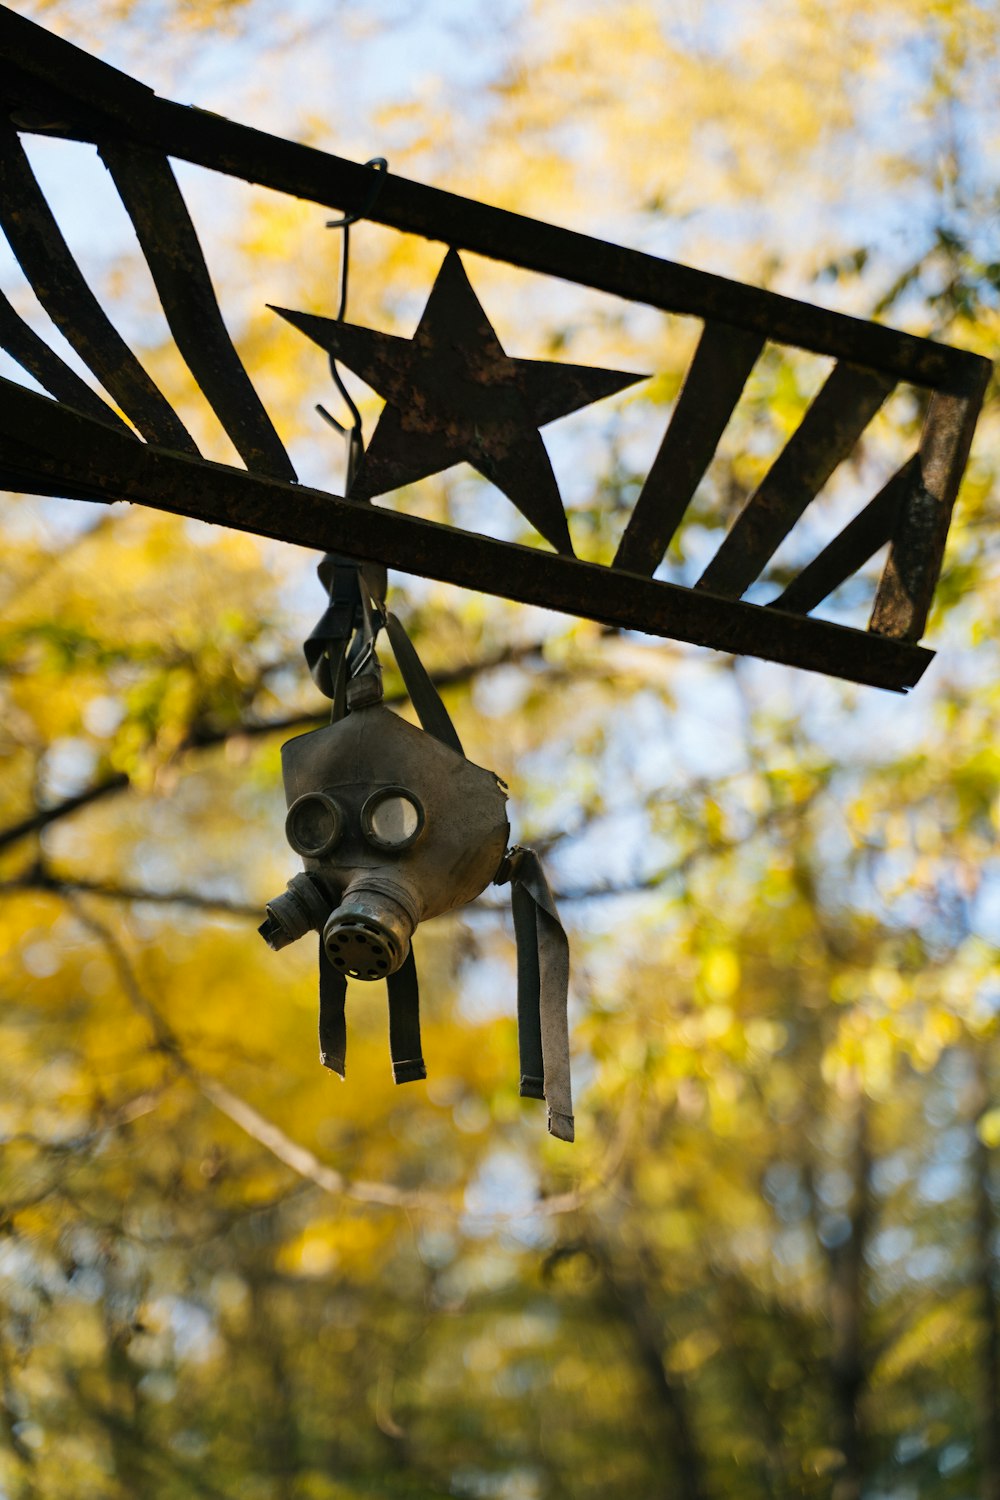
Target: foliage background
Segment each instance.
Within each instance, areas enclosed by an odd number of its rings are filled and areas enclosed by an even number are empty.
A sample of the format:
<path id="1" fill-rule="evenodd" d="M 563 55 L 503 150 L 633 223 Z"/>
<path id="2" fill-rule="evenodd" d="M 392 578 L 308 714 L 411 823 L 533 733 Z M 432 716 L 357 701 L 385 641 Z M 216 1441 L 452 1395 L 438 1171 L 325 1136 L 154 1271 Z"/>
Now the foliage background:
<path id="1" fill-rule="evenodd" d="M 578 1145 L 546 1141 L 538 1111 L 516 1099 L 513 944 L 508 913 L 493 899 L 419 933 L 429 1084 L 391 1088 L 380 996 L 352 992 L 349 1079 L 343 1088 L 316 1065 L 313 953 L 266 951 L 253 924 L 295 865 L 280 835 L 279 743 L 323 715 L 298 654 L 322 601 L 308 555 L 167 517 L 16 496 L 3 504 L 0 843 L 0 1132 L 0 1496 L 341 1500 L 360 1494 L 548 1500 L 595 1495 L 1000 1497 L 998 962 L 997 405 L 991 391 L 963 489 L 930 638 L 940 656 L 909 700 L 628 636 L 398 577 L 396 599 L 447 695 L 470 755 L 510 780 L 519 836 L 544 846 L 572 936 Z M 974 0 L 722 0 L 604 6 L 583 0 L 277 5 L 267 0 L 55 0 L 15 5 L 170 95 L 447 187 L 993 355 L 998 325 L 997 10 Z M 581 554 L 610 557 L 681 382 L 698 328 L 468 259 L 475 283 L 509 351 L 653 371 L 656 379 L 553 429 L 551 447 Z M 337 259 L 322 211 L 180 169 L 230 326 L 305 480 L 336 488 L 342 455 L 311 409 L 331 397 L 321 359 L 263 304 L 331 311 Z M 112 189 L 87 148 L 35 142 L 30 153 L 82 264 L 210 456 L 232 457 L 173 350 Z M 690 581 L 823 379 L 824 361 L 774 352 L 761 363 L 666 570 Z M 368 226 L 354 232 L 351 317 L 409 333 L 441 251 Z M 775 559 L 775 580 L 804 560 L 913 445 L 918 411 L 904 391 L 888 405 L 864 451 Z M 404 497 L 410 509 L 520 538 L 522 523 L 467 471 L 456 470 Z M 833 618 L 863 619 L 875 571 L 832 600 Z M 3 285 L 45 327 L 8 256 Z"/>

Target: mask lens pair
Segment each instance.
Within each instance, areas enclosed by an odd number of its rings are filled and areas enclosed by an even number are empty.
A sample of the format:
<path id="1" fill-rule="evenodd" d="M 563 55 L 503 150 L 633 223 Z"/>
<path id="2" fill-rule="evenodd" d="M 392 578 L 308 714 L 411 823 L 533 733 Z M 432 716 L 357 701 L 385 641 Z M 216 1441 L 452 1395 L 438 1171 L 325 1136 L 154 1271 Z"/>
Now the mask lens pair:
<path id="1" fill-rule="evenodd" d="M 401 787 L 383 787 L 370 795 L 362 808 L 361 824 L 366 840 L 378 848 L 399 853 L 412 846 L 422 833 L 424 825 L 423 808 L 414 794 Z M 344 815 L 337 801 L 326 792 L 306 793 L 293 803 L 286 817 L 286 834 L 289 844 L 302 856 L 319 858 L 330 852 L 340 841 L 344 828 Z"/>

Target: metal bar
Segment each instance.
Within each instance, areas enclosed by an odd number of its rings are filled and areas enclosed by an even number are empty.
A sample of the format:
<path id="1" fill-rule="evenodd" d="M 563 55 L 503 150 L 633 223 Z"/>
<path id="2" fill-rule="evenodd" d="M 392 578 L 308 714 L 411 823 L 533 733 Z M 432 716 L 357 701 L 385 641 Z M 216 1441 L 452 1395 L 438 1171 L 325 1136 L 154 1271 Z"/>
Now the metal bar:
<path id="1" fill-rule="evenodd" d="M 915 384 L 967 393 L 975 385 L 983 360 L 979 356 L 518 215 L 387 173 L 368 218 L 389 226 L 662 309 L 729 324 L 778 341 L 874 368 Z M 372 185 L 369 171 L 359 164 L 160 98 L 130 78 L 0 6 L 0 56 L 6 60 L 7 95 L 25 100 L 25 126 L 96 142 L 111 121 L 119 138 L 149 145 L 173 156 L 333 208 L 351 211 L 364 207 Z M 41 109 L 39 90 L 48 84 L 51 96 Z"/>
<path id="2" fill-rule="evenodd" d="M 390 174 L 370 217 L 377 222 L 482 255 L 673 312 L 728 323 L 790 345 L 868 365 L 914 383 L 966 390 L 979 357 L 855 318 L 515 214 Z M 153 109 L 152 134 L 160 147 L 206 167 L 218 167 L 264 185 L 334 207 L 362 206 L 368 196 L 371 180 L 363 167 L 157 98 Z"/>
<path id="3" fill-rule="evenodd" d="M 648 576 L 655 572 L 709 463 L 765 341 L 760 335 L 718 324 L 706 324 L 662 442 L 637 501 L 612 566 Z"/>
<path id="4" fill-rule="evenodd" d="M 96 489 L 110 501 L 127 500 L 322 551 L 334 551 L 360 559 L 377 557 L 390 567 L 615 626 L 775 661 L 903 692 L 919 679 L 934 654 L 922 648 L 832 624 L 749 605 L 519 545 L 500 542 L 396 512 L 132 442 L 46 398 L 3 380 L 0 384 L 0 439 L 10 443 L 18 475 L 50 492 L 60 483 L 67 498 L 93 498 Z"/>
<path id="5" fill-rule="evenodd" d="M 894 387 L 893 382 L 873 372 L 842 364 L 836 366 L 754 494 L 749 498 L 696 586 L 735 599 L 749 587 L 842 460 L 851 452 L 865 428 Z"/>
<path id="6" fill-rule="evenodd" d="M 77 265 L 36 180 L 15 130 L 5 121 L 0 121 L 0 223 L 15 255 L 46 312 L 146 440 L 196 455 L 198 450 L 176 414 L 106 316 Z"/>
<path id="7" fill-rule="evenodd" d="M 0 346 L 55 398 L 100 421 L 131 431 L 116 412 L 103 401 L 34 331 L 19 315 L 4 294 L 0 291 Z"/>
<path id="8" fill-rule="evenodd" d="M 940 573 L 951 516 L 967 461 L 986 383 L 985 377 L 979 392 L 966 399 L 936 393 L 929 403 L 918 454 L 919 462 L 910 487 L 901 504 L 889 554 L 876 597 L 868 630 L 901 641 L 915 641 L 922 635 Z"/>
<path id="9" fill-rule="evenodd" d="M 911 487 L 918 461 L 915 454 L 889 480 L 872 500 L 768 606 L 796 613 L 808 613 L 860 568 L 891 538 L 903 497 Z"/>
<path id="10" fill-rule="evenodd" d="M 98 484 L 88 485 L 85 480 L 79 479 L 72 484 L 73 493 L 69 495 L 67 480 L 54 476 L 47 476 L 38 471 L 35 454 L 21 446 L 5 441 L 0 461 L 0 489 L 10 492 L 107 504 L 114 503 L 114 496 L 107 493 L 106 488 Z"/>
<path id="11" fill-rule="evenodd" d="M 44 82 L 54 86 L 96 118 L 114 116 L 124 125 L 147 109 L 156 96 L 152 89 L 4 5 L 0 12 L 0 55 L 34 82 Z M 32 104 L 38 95 L 32 90 L 23 98 L 26 104 Z"/>
<path id="12" fill-rule="evenodd" d="M 167 158 L 159 153 L 108 139 L 99 148 L 135 229 L 174 339 L 195 379 L 248 467 L 272 477 L 295 481 L 295 471 L 226 330 L 197 234 Z"/>

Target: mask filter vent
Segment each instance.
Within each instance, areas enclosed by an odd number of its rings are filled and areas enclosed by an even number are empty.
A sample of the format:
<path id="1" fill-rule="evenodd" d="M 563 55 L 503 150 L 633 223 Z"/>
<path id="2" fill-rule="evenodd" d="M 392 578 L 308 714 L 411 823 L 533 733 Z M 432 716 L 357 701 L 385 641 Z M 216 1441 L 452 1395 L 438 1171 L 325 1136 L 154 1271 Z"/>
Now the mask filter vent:
<path id="1" fill-rule="evenodd" d="M 325 939 L 326 952 L 333 966 L 350 977 L 365 980 L 384 979 L 397 968 L 402 956 L 392 952 L 396 945 L 386 941 L 386 935 L 373 924 L 357 917 L 339 920 L 334 930 L 328 932 Z"/>
<path id="2" fill-rule="evenodd" d="M 388 888 L 370 876 L 348 887 L 339 906 L 330 916 L 323 931 L 323 940 L 326 953 L 332 966 L 349 977 L 369 981 L 387 978 L 401 967 L 409 952 L 411 935 L 416 924 L 416 915 L 401 903 L 407 899 L 404 891 L 395 884 Z"/>

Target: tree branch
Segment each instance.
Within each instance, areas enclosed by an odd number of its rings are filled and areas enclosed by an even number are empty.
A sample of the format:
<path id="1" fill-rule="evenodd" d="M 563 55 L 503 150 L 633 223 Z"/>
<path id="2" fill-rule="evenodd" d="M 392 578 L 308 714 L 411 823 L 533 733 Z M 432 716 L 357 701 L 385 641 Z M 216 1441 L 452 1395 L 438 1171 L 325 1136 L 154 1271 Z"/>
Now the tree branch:
<path id="1" fill-rule="evenodd" d="M 151 1029 L 154 1047 L 163 1054 L 175 1072 L 193 1085 L 211 1104 L 285 1166 L 332 1197 L 349 1198 L 360 1203 L 410 1211 L 430 1211 L 460 1218 L 466 1209 L 438 1193 L 402 1189 L 388 1183 L 349 1178 L 327 1164 L 221 1082 L 201 1072 L 186 1055 L 179 1038 L 140 983 L 128 955 L 114 933 L 88 911 L 82 902 L 68 894 L 65 898 L 84 927 L 101 942 L 113 964 L 126 998 Z M 532 1217 L 556 1215 L 576 1211 L 584 1200 L 583 1190 L 576 1189 L 545 1199 L 522 1213 L 489 1215 L 496 1223 L 508 1223 Z"/>
<path id="2" fill-rule="evenodd" d="M 866 1474 L 867 1436 L 863 1406 L 868 1384 L 870 1366 L 866 1357 L 864 1319 L 866 1288 L 865 1255 L 873 1209 L 871 1182 L 872 1163 L 867 1103 L 860 1077 L 852 1078 L 853 1092 L 847 1104 L 851 1141 L 848 1168 L 851 1181 L 851 1197 L 848 1209 L 850 1232 L 842 1244 L 828 1250 L 829 1274 L 828 1296 L 831 1342 L 829 1365 L 833 1411 L 833 1440 L 843 1459 L 833 1476 L 832 1500 L 861 1500 Z"/>
<path id="3" fill-rule="evenodd" d="M 56 894 L 77 893 L 120 902 L 144 902 L 163 905 L 177 904 L 197 910 L 211 911 L 255 921 L 261 918 L 261 905 L 181 888 L 163 890 L 98 880 L 53 870 L 43 860 L 37 860 L 18 874 L 0 883 L 0 895 L 26 891 L 38 891 Z M 801 813 L 803 803 L 791 808 L 772 807 L 760 817 L 751 831 L 738 840 L 707 840 L 674 862 L 627 881 L 557 888 L 554 893 L 559 904 L 628 897 L 654 893 L 670 882 L 686 877 L 696 865 L 711 857 L 722 857 L 744 847 L 752 838 Z M 491 912 L 506 911 L 508 902 L 480 898 L 477 909 Z"/>
<path id="4" fill-rule="evenodd" d="M 972 1279 L 976 1297 L 979 1327 L 977 1341 L 980 1489 L 981 1500 L 1000 1500 L 1000 1308 L 998 1304 L 996 1268 L 997 1217 L 992 1186 L 991 1152 L 977 1130 L 979 1117 L 991 1106 L 991 1091 L 985 1042 L 981 1042 L 971 1050 L 973 1077 L 969 1101 L 972 1154 L 974 1217 L 974 1254 Z"/>
<path id="5" fill-rule="evenodd" d="M 0 851 L 26 837 L 42 831 L 52 823 L 72 815 L 82 808 L 129 787 L 131 781 L 125 772 L 117 772 L 103 778 L 81 792 L 65 799 L 46 809 L 42 809 L 0 831 Z"/>
<path id="6" fill-rule="evenodd" d="M 93 880 L 76 875 L 56 873 L 41 862 L 36 862 L 18 875 L 0 883 L 0 895 L 24 891 L 46 892 L 57 895 L 76 893 L 122 902 L 144 902 L 167 905 L 180 905 L 199 910 L 210 911 L 260 921 L 262 914 L 261 906 L 180 888 L 164 890 Z"/>
<path id="7" fill-rule="evenodd" d="M 102 776 L 87 788 L 44 809 L 40 809 L 0 831 L 0 851 L 74 814 L 85 807 L 126 790 L 132 785 L 127 772 L 118 771 Z M 215 747 L 233 740 L 259 738 L 274 734 L 320 727 L 329 722 L 329 710 L 299 713 L 268 720 L 225 726 L 193 725 L 176 751 L 177 756 Z M 432 680 L 438 688 L 463 685 L 490 671 L 534 658 L 542 659 L 543 643 L 534 642 L 504 648 L 491 657 L 432 674 Z M 386 705 L 397 706 L 409 701 L 404 690 L 385 695 Z"/>
<path id="8" fill-rule="evenodd" d="M 674 1376 L 667 1363 L 671 1340 L 665 1321 L 654 1307 L 649 1293 L 657 1278 L 648 1256 L 638 1256 L 634 1275 L 623 1269 L 607 1244 L 594 1238 L 585 1245 L 601 1277 L 609 1304 L 629 1333 L 640 1367 L 644 1370 L 650 1391 L 662 1419 L 656 1428 L 664 1461 L 673 1474 L 673 1492 L 682 1500 L 706 1500 L 708 1493 L 705 1459 L 694 1427 L 688 1394 L 682 1381 Z"/>

